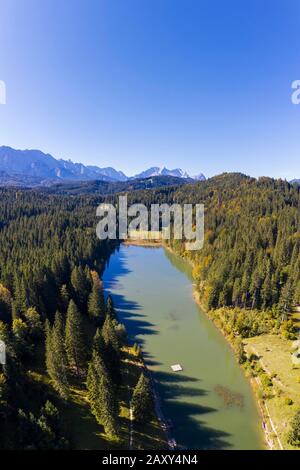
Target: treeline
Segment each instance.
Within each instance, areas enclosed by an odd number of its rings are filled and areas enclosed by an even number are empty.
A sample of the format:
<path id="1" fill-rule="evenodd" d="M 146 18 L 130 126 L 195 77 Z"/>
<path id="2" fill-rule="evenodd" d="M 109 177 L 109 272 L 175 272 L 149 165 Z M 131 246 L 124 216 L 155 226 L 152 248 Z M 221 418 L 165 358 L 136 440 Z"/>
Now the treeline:
<path id="1" fill-rule="evenodd" d="M 112 242 L 98 241 L 95 232 L 96 221 L 95 210 L 100 199 L 86 196 L 76 198 L 42 194 L 35 191 L 5 189 L 1 192 L 0 217 L 0 339 L 6 344 L 6 365 L 0 365 L 0 448 L 41 449 L 59 449 L 72 447 L 69 434 L 63 425 L 64 413 L 72 394 L 74 386 L 86 392 L 91 411 L 107 437 L 117 441 L 121 439 L 119 411 L 120 405 L 120 390 L 123 378 L 121 369 L 122 348 L 126 341 L 125 327 L 119 323 L 111 296 L 105 298 L 100 275 L 114 247 Z M 142 402 L 147 402 L 151 384 L 145 384 L 142 394 Z M 142 414 L 137 412 L 135 417 L 138 421 Z"/>

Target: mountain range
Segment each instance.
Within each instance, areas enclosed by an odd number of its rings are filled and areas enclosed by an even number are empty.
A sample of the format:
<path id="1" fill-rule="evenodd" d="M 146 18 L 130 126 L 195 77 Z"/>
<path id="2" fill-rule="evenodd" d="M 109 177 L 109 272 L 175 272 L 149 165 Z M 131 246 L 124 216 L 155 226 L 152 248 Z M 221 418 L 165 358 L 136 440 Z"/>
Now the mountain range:
<path id="1" fill-rule="evenodd" d="M 17 150 L 7 146 L 0 146 L 0 185 L 23 185 L 27 186 L 46 185 L 66 181 L 86 181 L 95 180 L 111 182 L 122 182 L 129 181 L 133 179 L 142 179 L 159 176 L 170 176 L 184 179 L 188 181 L 199 180 L 197 181 L 205 180 L 205 176 L 201 173 L 196 176 L 191 176 L 185 171 L 179 168 L 171 170 L 165 168 L 153 167 L 131 177 L 127 176 L 122 172 L 110 167 L 103 168 L 93 165 L 84 165 L 81 163 L 75 163 L 70 160 L 56 159 L 52 155 L 44 153 L 39 150 Z"/>

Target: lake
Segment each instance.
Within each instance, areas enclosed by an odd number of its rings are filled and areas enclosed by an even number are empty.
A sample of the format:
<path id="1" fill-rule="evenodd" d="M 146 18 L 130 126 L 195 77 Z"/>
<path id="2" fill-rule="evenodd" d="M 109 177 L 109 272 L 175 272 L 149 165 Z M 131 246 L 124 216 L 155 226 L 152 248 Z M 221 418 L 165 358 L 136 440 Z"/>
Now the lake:
<path id="1" fill-rule="evenodd" d="M 130 339 L 141 344 L 146 364 L 151 371 L 162 402 L 162 409 L 164 416 L 173 422 L 172 435 L 176 440 L 179 447 L 189 449 L 263 449 L 263 441 L 260 419 L 249 383 L 238 364 L 228 344 L 222 335 L 196 304 L 193 298 L 193 286 L 190 265 L 180 258 L 161 247 L 157 248 L 121 245 L 118 251 L 112 254 L 103 276 L 105 289 L 112 294 L 119 318 L 126 326 Z M 179 364 L 183 367 L 182 372 L 173 372 L 170 365 Z"/>

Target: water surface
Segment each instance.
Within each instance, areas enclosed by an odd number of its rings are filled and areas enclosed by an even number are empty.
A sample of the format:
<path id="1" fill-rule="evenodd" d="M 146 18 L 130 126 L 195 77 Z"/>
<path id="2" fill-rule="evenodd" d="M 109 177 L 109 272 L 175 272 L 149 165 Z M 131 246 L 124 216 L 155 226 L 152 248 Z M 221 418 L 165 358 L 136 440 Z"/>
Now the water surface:
<path id="1" fill-rule="evenodd" d="M 192 294 L 191 268 L 186 262 L 161 248 L 153 248 L 121 245 L 120 249 L 112 255 L 103 277 L 105 287 L 113 296 L 120 320 L 125 324 L 130 337 L 141 344 L 146 362 L 153 374 L 162 402 L 162 409 L 165 417 L 171 419 L 173 424 L 172 433 L 179 446 L 190 449 L 262 449 L 262 438 L 260 430 L 260 421 L 249 384 L 237 363 L 230 348 L 222 335 L 195 303 Z M 173 373 L 170 366 L 178 363 L 182 365 L 184 371 Z M 234 402 L 228 405 L 228 399 Z"/>

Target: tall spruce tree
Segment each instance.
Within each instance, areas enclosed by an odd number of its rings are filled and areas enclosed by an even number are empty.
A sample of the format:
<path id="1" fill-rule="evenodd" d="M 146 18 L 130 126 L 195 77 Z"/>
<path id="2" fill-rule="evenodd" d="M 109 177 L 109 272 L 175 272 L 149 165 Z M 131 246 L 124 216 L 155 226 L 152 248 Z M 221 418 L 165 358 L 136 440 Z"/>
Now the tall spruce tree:
<path id="1" fill-rule="evenodd" d="M 138 422 L 143 424 L 147 422 L 153 418 L 154 412 L 154 399 L 149 378 L 142 372 L 135 388 L 132 396 L 131 405 L 133 412 L 134 419 Z"/>
<path id="2" fill-rule="evenodd" d="M 101 331 L 98 327 L 94 336 L 93 343 L 93 350 L 95 350 L 100 356 L 102 358 L 105 360 L 106 347 L 105 342 L 102 335 Z"/>
<path id="3" fill-rule="evenodd" d="M 70 366 L 76 368 L 77 375 L 79 375 L 80 369 L 84 368 L 85 364 L 86 354 L 86 344 L 84 336 L 83 325 L 81 315 L 74 301 L 70 300 L 67 312 L 66 326 L 65 331 L 65 343 L 68 361 Z"/>
<path id="4" fill-rule="evenodd" d="M 114 306 L 113 300 L 111 295 L 109 294 L 107 298 L 106 306 L 106 310 L 107 314 L 108 315 L 112 318 L 111 319 L 117 320 L 117 317 L 116 312 Z"/>
<path id="5" fill-rule="evenodd" d="M 103 290 L 102 286 L 94 281 L 93 285 L 92 290 L 89 296 L 88 303 L 88 310 L 89 316 L 97 326 L 102 326 L 104 322 L 105 316 L 105 306 Z"/>
<path id="6" fill-rule="evenodd" d="M 102 335 L 104 340 L 107 346 L 110 343 L 117 354 L 119 355 L 120 351 L 120 342 L 115 327 L 116 326 L 115 322 L 110 315 L 107 315 L 102 329 Z"/>
<path id="7" fill-rule="evenodd" d="M 94 349 L 92 359 L 89 364 L 88 368 L 87 383 L 88 395 L 91 406 L 91 410 L 97 420 L 104 428 L 106 434 L 112 437 L 117 437 L 119 432 L 118 413 L 118 404 L 114 386 L 111 381 L 103 361 L 99 354 Z"/>
<path id="8" fill-rule="evenodd" d="M 102 335 L 105 345 L 105 354 L 104 359 L 113 380 L 115 384 L 120 384 L 121 379 L 120 366 L 120 349 L 119 338 L 116 332 L 115 327 L 115 321 L 107 314 L 102 330 Z"/>
<path id="9" fill-rule="evenodd" d="M 74 289 L 75 293 L 76 300 L 79 306 L 82 311 L 86 309 L 89 294 L 91 290 L 91 279 L 90 272 L 87 266 L 84 269 L 81 265 L 78 267 L 76 266 L 73 270 L 71 274 L 71 283 Z"/>
<path id="10" fill-rule="evenodd" d="M 67 286 L 68 285 L 63 284 L 60 289 L 59 304 L 62 312 L 64 313 L 67 311 L 68 303 L 69 305 L 70 295 Z"/>
<path id="11" fill-rule="evenodd" d="M 62 397 L 66 399 L 68 396 L 67 362 L 64 341 L 64 327 L 60 314 L 56 312 L 55 321 L 53 327 L 50 326 L 49 322 L 46 323 L 46 365 L 48 373 L 52 380 L 54 387 Z"/>

